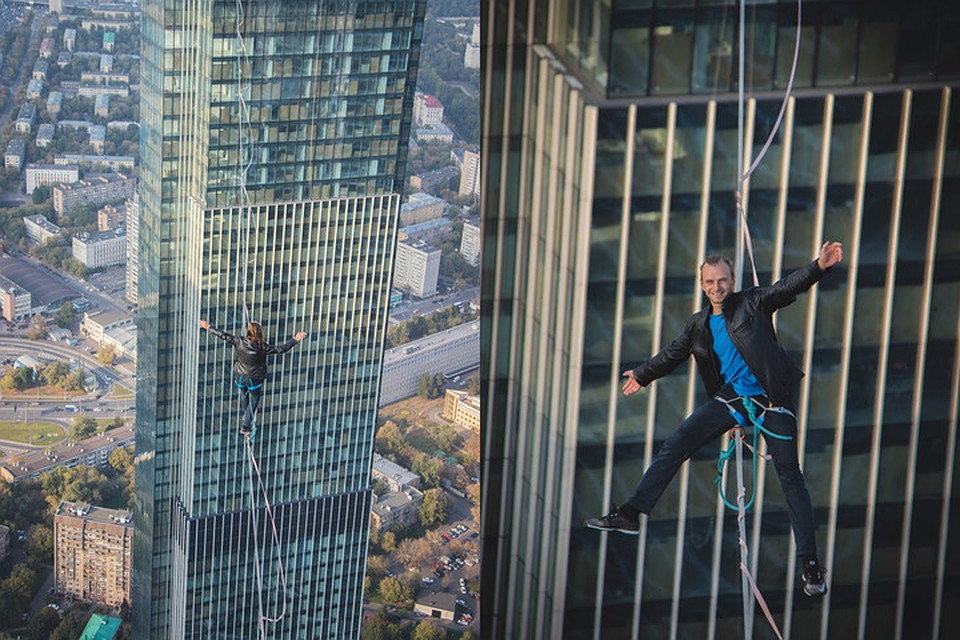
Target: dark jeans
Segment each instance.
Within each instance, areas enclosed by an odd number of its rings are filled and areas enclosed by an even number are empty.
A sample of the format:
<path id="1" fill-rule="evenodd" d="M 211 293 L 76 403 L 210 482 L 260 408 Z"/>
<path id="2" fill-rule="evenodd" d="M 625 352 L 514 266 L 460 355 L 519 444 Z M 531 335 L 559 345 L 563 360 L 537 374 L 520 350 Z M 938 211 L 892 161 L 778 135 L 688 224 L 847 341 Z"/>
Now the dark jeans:
<path id="1" fill-rule="evenodd" d="M 240 409 L 243 413 L 242 422 L 243 427 L 248 428 L 252 425 L 260 402 L 262 397 L 263 385 L 263 381 L 240 377 L 236 383 L 240 396 Z"/>
<path id="2" fill-rule="evenodd" d="M 628 503 L 643 513 L 649 514 L 683 463 L 697 450 L 719 437 L 738 423 L 722 401 L 712 399 L 695 410 L 663 444 L 642 477 Z M 816 555 L 816 548 L 812 504 L 798 462 L 796 421 L 792 416 L 768 411 L 762 425 L 775 434 L 791 436 L 790 441 L 764 436 L 785 496 L 796 542 L 798 555 Z M 733 407 L 746 418 L 741 401 L 736 401 Z M 766 397 L 761 398 L 766 405 Z"/>

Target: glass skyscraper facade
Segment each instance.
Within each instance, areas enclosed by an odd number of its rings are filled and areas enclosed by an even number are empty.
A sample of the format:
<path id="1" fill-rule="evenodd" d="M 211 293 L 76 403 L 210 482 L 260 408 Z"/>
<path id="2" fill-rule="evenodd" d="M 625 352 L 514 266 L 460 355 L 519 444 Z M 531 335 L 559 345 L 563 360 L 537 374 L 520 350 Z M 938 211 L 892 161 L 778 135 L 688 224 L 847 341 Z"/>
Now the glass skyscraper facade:
<path id="1" fill-rule="evenodd" d="M 701 449 L 681 470 L 636 537 L 597 533 L 581 524 L 627 498 L 660 444 L 706 396 L 692 362 L 634 396 L 623 398 L 620 375 L 667 345 L 703 303 L 696 267 L 705 255 L 736 253 L 738 3 L 725 0 L 497 0 L 484 4 L 483 264 L 482 275 L 484 605 L 481 626 L 491 638 L 627 639 L 743 637 L 736 515 L 722 506 L 714 484 L 720 441 Z M 846 259 L 809 292 L 774 317 L 780 341 L 806 373 L 798 409 L 801 463 L 814 504 L 817 541 L 831 591 L 816 601 L 801 594 L 786 503 L 772 467 L 759 463 L 756 504 L 748 516 L 751 568 L 786 638 L 952 638 L 960 634 L 960 478 L 956 435 L 960 402 L 960 7 L 952 2 L 804 2 L 797 82 L 775 141 L 744 189 L 760 281 L 767 285 L 812 259 L 826 238 L 844 242 Z M 749 2 L 746 12 L 745 156 L 752 161 L 775 123 L 792 63 L 797 23 L 796 2 Z M 775 637 L 759 615 L 752 637 Z"/>
<path id="2" fill-rule="evenodd" d="M 360 1 L 278 0 L 236 2 L 164 0 L 142 6 L 142 159 L 138 344 L 137 457 L 134 566 L 134 636 L 145 638 L 355 638 L 359 635 L 371 496 L 370 476 L 382 353 L 397 224 L 425 3 L 421 0 Z M 262 323 L 268 342 L 280 344 L 302 330 L 310 335 L 292 351 L 272 359 L 252 449 L 260 468 L 256 474 L 238 430 L 240 416 L 232 372 L 233 348 L 198 329 L 200 318 L 233 334 L 244 334 L 246 318 Z M 273 505 L 274 532 L 261 490 Z"/>

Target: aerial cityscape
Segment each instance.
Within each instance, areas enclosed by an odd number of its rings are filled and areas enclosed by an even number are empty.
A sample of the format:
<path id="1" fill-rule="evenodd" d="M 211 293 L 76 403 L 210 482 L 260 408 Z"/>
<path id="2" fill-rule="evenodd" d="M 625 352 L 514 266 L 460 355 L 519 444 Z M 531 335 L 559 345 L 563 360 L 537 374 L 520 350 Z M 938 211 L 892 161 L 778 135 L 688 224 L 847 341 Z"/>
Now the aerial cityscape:
<path id="1" fill-rule="evenodd" d="M 479 2 L 316 3 L 284 7 L 262 1 L 210 6 L 212 21 L 172 23 L 181 3 L 51 2 L 5 2 L 0 8 L 0 143 L 5 152 L 0 191 L 0 638 L 261 637 L 478 638 L 480 605 Z M 198 329 L 198 320 L 232 335 L 254 320 L 277 346 L 302 331 L 297 348 L 271 359 L 252 433 L 241 431 L 231 347 Z"/>

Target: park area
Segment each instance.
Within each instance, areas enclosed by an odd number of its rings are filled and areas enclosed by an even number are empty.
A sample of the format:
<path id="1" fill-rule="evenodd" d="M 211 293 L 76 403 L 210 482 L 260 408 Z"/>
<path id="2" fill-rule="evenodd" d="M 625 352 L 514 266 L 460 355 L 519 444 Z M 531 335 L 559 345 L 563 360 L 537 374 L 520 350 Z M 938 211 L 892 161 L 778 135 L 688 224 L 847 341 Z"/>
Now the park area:
<path id="1" fill-rule="evenodd" d="M 58 443 L 66 436 L 63 427 L 55 423 L 38 421 L 16 422 L 0 421 L 0 440 L 15 442 L 31 445 L 44 446 Z"/>

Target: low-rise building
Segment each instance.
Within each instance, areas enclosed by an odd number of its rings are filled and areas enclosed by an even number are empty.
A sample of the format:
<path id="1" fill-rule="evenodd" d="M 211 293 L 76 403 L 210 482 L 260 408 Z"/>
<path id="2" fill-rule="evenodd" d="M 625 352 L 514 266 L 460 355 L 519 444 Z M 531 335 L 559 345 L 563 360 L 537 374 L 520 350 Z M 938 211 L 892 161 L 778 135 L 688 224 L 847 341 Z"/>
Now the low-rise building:
<path id="1" fill-rule="evenodd" d="M 27 164 L 26 171 L 26 193 L 31 194 L 38 186 L 75 183 L 79 180 L 79 167 L 76 165 L 65 165 L 61 166 L 55 165 Z"/>
<path id="2" fill-rule="evenodd" d="M 450 221 L 447 216 L 415 224 L 403 226 L 398 231 L 398 241 L 413 241 L 420 240 L 429 241 L 443 235 L 450 227 Z"/>
<path id="3" fill-rule="evenodd" d="M 95 152 L 102 153 L 104 149 L 106 134 L 106 128 L 102 125 L 93 125 L 88 129 L 89 137 L 89 143 Z"/>
<path id="4" fill-rule="evenodd" d="M 48 68 L 48 61 L 39 58 L 35 64 L 32 72 L 32 76 L 34 79 L 45 80 L 47 76 Z"/>
<path id="5" fill-rule="evenodd" d="M 411 176 L 410 181 L 411 186 L 422 191 L 433 195 L 437 195 L 442 191 L 448 189 L 452 190 L 457 188 L 459 184 L 460 174 L 460 170 L 455 167 L 444 167 L 419 175 Z"/>
<path id="6" fill-rule="evenodd" d="M 60 91 L 51 91 L 48 96 L 46 106 L 47 110 L 50 115 L 58 115 L 61 111 L 63 99 L 63 93 Z"/>
<path id="7" fill-rule="evenodd" d="M 114 640 L 119 632 L 123 621 L 119 618 L 107 616 L 94 613 L 91 616 L 86 626 L 77 640 Z"/>
<path id="8" fill-rule="evenodd" d="M 378 497 L 376 502 L 371 506 L 371 525 L 380 532 L 395 528 L 411 526 L 418 521 L 419 510 L 423 502 L 423 493 L 415 488 L 410 487 L 398 492 L 389 492 Z"/>
<path id="9" fill-rule="evenodd" d="M 441 124 L 443 119 L 444 109 L 443 105 L 435 96 L 418 92 L 415 96 L 413 111 L 413 118 L 415 123 L 420 127 L 433 127 Z"/>
<path id="10" fill-rule="evenodd" d="M 128 74 L 120 73 L 106 72 L 102 71 L 90 72 L 85 72 L 81 73 L 81 87 L 85 85 L 122 85 L 129 84 L 130 79 Z M 103 60 L 103 56 L 101 56 L 101 65 Z M 112 56 L 110 56 L 111 64 L 112 66 Z"/>
<path id="11" fill-rule="evenodd" d="M 75 28 L 66 28 L 64 32 L 63 39 L 63 45 L 66 50 L 71 52 L 74 50 L 76 42 L 77 32 Z"/>
<path id="12" fill-rule="evenodd" d="M 380 406 L 386 405 L 416 394 L 421 377 L 425 374 L 434 375 L 438 373 L 451 376 L 478 368 L 480 363 L 480 342 L 479 319 L 439 332 L 385 351 L 380 393 Z"/>
<path id="13" fill-rule="evenodd" d="M 130 91 L 127 86 L 91 84 L 81 84 L 77 90 L 77 95 L 88 97 L 94 97 L 98 95 L 115 95 L 125 97 L 129 96 Z"/>
<path id="14" fill-rule="evenodd" d="M 55 157 L 54 164 L 59 165 L 76 164 L 82 167 L 96 167 L 101 166 L 106 168 L 111 171 L 117 172 L 132 171 L 136 163 L 136 159 L 131 156 L 115 156 L 91 154 L 79 154 L 67 153 Z"/>
<path id="15" fill-rule="evenodd" d="M 40 47 L 39 52 L 40 58 L 49 58 L 52 54 L 55 45 L 55 41 L 53 37 L 49 36 L 42 39 Z"/>
<path id="16" fill-rule="evenodd" d="M 134 431 L 132 426 L 123 426 L 74 443 L 64 443 L 0 459 L 0 478 L 12 484 L 17 484 L 25 480 L 34 479 L 46 472 L 61 466 L 72 468 L 78 466 L 94 467 L 107 465 L 109 456 L 115 449 L 134 444 Z"/>
<path id="17" fill-rule="evenodd" d="M 95 99 L 95 115 L 99 117 L 105 118 L 109 117 L 109 113 L 110 95 L 97 95 Z"/>
<path id="18" fill-rule="evenodd" d="M 99 69 L 101 73 L 106 74 L 111 74 L 113 69 L 114 59 L 113 55 L 104 53 L 100 57 L 100 62 Z M 127 77 L 127 82 L 129 82 L 129 77 Z"/>
<path id="19" fill-rule="evenodd" d="M 85 232 L 74 236 L 72 243 L 72 256 L 88 268 L 93 269 L 120 264 L 124 263 L 126 252 L 126 241 L 124 229 L 118 229 L 113 231 L 89 233 Z"/>
<path id="20" fill-rule="evenodd" d="M 110 509 L 87 504 L 63 501 L 58 507 L 54 520 L 54 589 L 71 597 L 112 607 L 129 606 L 131 602 L 132 582 L 132 552 L 134 532 L 132 512 Z"/>
<path id="21" fill-rule="evenodd" d="M 419 298 L 424 298 L 436 295 L 441 257 L 441 251 L 428 245 L 421 240 L 411 244 L 407 242 L 398 242 L 397 246 L 393 282 L 393 286 L 406 291 Z"/>
<path id="22" fill-rule="evenodd" d="M 372 473 L 372 477 L 386 483 L 392 492 L 398 492 L 409 487 L 420 489 L 420 476 L 414 473 L 386 458 L 374 452 Z"/>
<path id="23" fill-rule="evenodd" d="M 411 225 L 442 217 L 445 211 L 446 205 L 446 201 L 426 193 L 413 193 L 409 197 L 407 202 L 400 206 L 400 222 L 401 226 Z"/>
<path id="24" fill-rule="evenodd" d="M 90 176 L 83 180 L 67 185 L 60 185 L 53 188 L 53 202 L 55 211 L 60 215 L 68 214 L 78 206 L 100 205 L 111 202 L 130 198 L 136 190 L 136 179 L 122 173 L 110 173 Z"/>
<path id="25" fill-rule="evenodd" d="M 36 115 L 36 105 L 28 102 L 22 105 L 18 113 L 17 120 L 15 125 L 17 132 L 28 134 L 32 132 L 32 128 Z"/>
<path id="26" fill-rule="evenodd" d="M 94 314 L 85 313 L 80 326 L 80 331 L 102 346 L 112 346 L 117 355 L 136 361 L 136 330 L 133 317 L 121 311 L 102 311 Z"/>
<path id="27" fill-rule="evenodd" d="M 126 226 L 126 206 L 122 205 L 118 206 L 106 205 L 98 209 L 98 231 L 112 231 Z"/>
<path id="28" fill-rule="evenodd" d="M 466 44 L 464 56 L 464 66 L 469 69 L 480 69 L 480 31 L 479 22 L 473 24 L 473 28 L 470 40 Z"/>
<path id="29" fill-rule="evenodd" d="M 30 292 L 20 287 L 4 276 L 0 275 L 0 314 L 9 322 L 18 322 L 23 319 L 31 317 L 32 303 L 32 297 Z"/>
<path id="30" fill-rule="evenodd" d="M 25 150 L 26 146 L 24 140 L 20 138 L 12 138 L 9 142 L 6 149 L 4 157 L 4 164 L 5 168 L 15 168 L 19 170 L 23 168 L 25 156 Z"/>
<path id="31" fill-rule="evenodd" d="M 60 235 L 61 231 L 60 227 L 50 222 L 45 216 L 38 214 L 23 217 L 27 239 L 29 241 L 38 244 L 43 244 L 44 242 Z"/>
<path id="32" fill-rule="evenodd" d="M 58 55 L 56 65 L 61 68 L 68 66 L 72 62 L 73 54 L 69 51 L 61 51 Z"/>
<path id="33" fill-rule="evenodd" d="M 39 99 L 43 89 L 43 80 L 38 78 L 33 77 L 28 81 L 26 92 L 26 98 L 29 100 Z"/>
<path id="34" fill-rule="evenodd" d="M 437 142 L 449 144 L 453 142 L 454 136 L 452 129 L 445 125 L 441 124 L 428 128 L 418 128 L 415 132 L 415 137 L 418 142 Z"/>
<path id="35" fill-rule="evenodd" d="M 479 433 L 480 429 L 481 405 L 479 396 L 473 396 L 466 392 L 451 389 L 447 389 L 444 401 L 443 417 L 457 425 L 465 427 Z"/>
<path id="36" fill-rule="evenodd" d="M 54 125 L 49 123 L 44 123 L 39 126 L 35 142 L 37 147 L 42 148 L 48 147 L 52 142 L 54 138 L 56 129 Z"/>
<path id="37" fill-rule="evenodd" d="M 103 33 L 102 42 L 102 48 L 104 51 L 111 52 L 114 50 L 115 42 L 115 33 L 111 31 L 107 31 Z"/>
<path id="38" fill-rule="evenodd" d="M 438 618 L 450 622 L 454 620 L 456 609 L 456 595 L 443 591 L 433 591 L 422 588 L 416 599 L 414 607 L 415 612 L 427 618 Z"/>
<path id="39" fill-rule="evenodd" d="M 79 294 L 65 284 L 63 279 L 49 270 L 22 258 L 5 253 L 0 255 L 0 287 L 4 292 L 0 298 L 4 317 L 11 321 L 39 314 L 49 313 L 58 309 L 65 303 L 80 298 Z"/>

